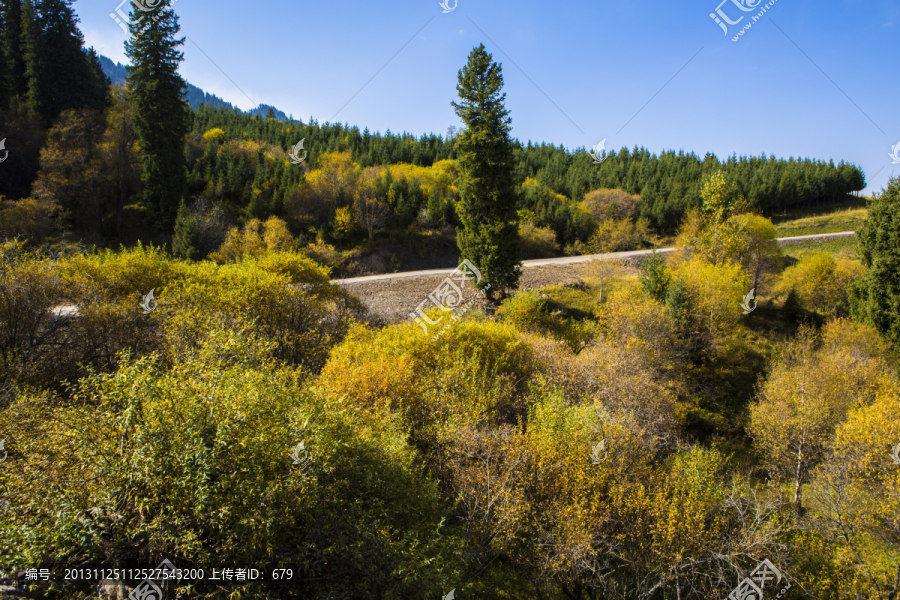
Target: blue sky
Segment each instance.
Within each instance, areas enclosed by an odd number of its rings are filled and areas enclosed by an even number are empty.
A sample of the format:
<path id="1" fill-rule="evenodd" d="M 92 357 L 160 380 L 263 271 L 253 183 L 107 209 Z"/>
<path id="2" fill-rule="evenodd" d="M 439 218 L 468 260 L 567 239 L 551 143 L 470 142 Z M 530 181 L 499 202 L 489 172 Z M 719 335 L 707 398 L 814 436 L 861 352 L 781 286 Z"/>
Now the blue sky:
<path id="1" fill-rule="evenodd" d="M 726 155 L 766 154 L 852 161 L 866 172 L 869 192 L 883 188 L 891 174 L 900 176 L 900 164 L 892 164 L 889 152 L 900 140 L 900 43 L 900 0 L 777 0 L 736 43 L 731 39 L 770 0 L 726 0 L 720 10 L 733 22 L 727 35 L 710 17 L 722 0 L 693 0 L 667 3 L 634 1 L 564 2 L 459 0 L 454 10 L 444 14 L 438 0 L 360 1 L 175 0 L 185 41 L 181 73 L 189 82 L 246 110 L 259 103 L 271 104 L 299 119 L 350 123 L 376 131 L 444 134 L 448 126 L 460 124 L 449 102 L 456 100 L 456 76 L 471 50 L 481 42 L 502 66 L 515 138 L 588 149 L 605 137 L 607 148 L 643 146 L 656 153 L 669 149 Z M 121 0 L 77 0 L 74 4 L 87 44 L 124 64 L 124 33 L 110 16 Z M 735 3 L 756 8 L 742 12 Z"/>

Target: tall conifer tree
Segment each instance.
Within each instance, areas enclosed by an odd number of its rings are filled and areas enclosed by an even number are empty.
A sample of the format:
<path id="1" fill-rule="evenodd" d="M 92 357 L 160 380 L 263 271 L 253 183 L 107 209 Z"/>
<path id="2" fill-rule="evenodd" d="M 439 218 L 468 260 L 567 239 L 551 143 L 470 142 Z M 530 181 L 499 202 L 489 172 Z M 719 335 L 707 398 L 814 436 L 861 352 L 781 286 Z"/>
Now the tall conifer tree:
<path id="1" fill-rule="evenodd" d="M 25 74 L 24 50 L 25 46 L 22 37 L 22 0 L 5 0 L 2 4 L 3 18 L 3 38 L 2 53 L 0 57 L 5 63 L 8 70 L 9 92 L 11 98 L 17 98 L 23 102 L 28 90 Z"/>
<path id="2" fill-rule="evenodd" d="M 126 44 L 126 53 L 133 63 L 127 67 L 133 105 L 133 118 L 142 151 L 142 182 L 144 203 L 154 213 L 159 227 L 169 230 L 173 227 L 178 209 L 186 188 L 187 174 L 183 150 L 185 137 L 189 130 L 189 110 L 185 98 L 186 83 L 176 70 L 184 55 L 177 50 L 184 42 L 184 38 L 176 39 L 180 28 L 170 0 L 163 1 L 156 9 L 149 13 L 139 10 L 139 5 L 133 0 L 130 27 L 131 38 Z M 135 17 L 144 17 L 136 23 Z"/>
<path id="3" fill-rule="evenodd" d="M 43 74 L 43 54 L 41 48 L 40 30 L 32 0 L 23 0 L 21 15 L 21 33 L 24 70 L 24 76 L 27 83 L 27 90 L 23 99 L 32 118 L 38 118 L 42 119 L 45 112 L 44 100 L 47 95 L 43 85 L 45 81 Z"/>
<path id="4" fill-rule="evenodd" d="M 900 179 L 893 177 L 889 180 L 888 186 L 869 206 L 868 219 L 858 234 L 859 253 L 863 263 L 867 268 L 865 273 L 854 281 L 850 289 L 851 312 L 855 318 L 874 327 L 893 343 L 895 348 L 900 349 Z"/>
<path id="5" fill-rule="evenodd" d="M 470 53 L 467 65 L 459 71 L 457 88 L 461 103 L 451 102 L 466 127 L 457 137 L 455 143 L 460 171 L 458 187 L 460 195 L 459 216 L 462 226 L 458 234 L 458 245 L 464 259 L 470 260 L 485 276 L 479 287 L 490 285 L 490 295 L 505 294 L 506 289 L 517 287 L 521 269 L 514 176 L 514 155 L 510 136 L 511 122 L 504 104 L 506 95 L 500 91 L 503 85 L 501 68 L 481 45 Z"/>
<path id="6" fill-rule="evenodd" d="M 41 69 L 39 75 L 41 81 L 39 86 L 43 91 L 41 116 L 48 125 L 63 111 L 69 109 L 87 109 L 102 110 L 107 107 L 108 83 L 99 82 L 93 74 L 93 67 L 88 55 L 83 51 L 84 39 L 77 25 L 79 20 L 71 7 L 73 0 L 36 0 L 35 6 L 40 37 Z"/>
<path id="7" fill-rule="evenodd" d="M 5 19 L 7 10 L 3 7 L 0 11 L 0 110 L 6 109 L 9 105 L 11 94 L 11 86 L 8 62 L 6 58 L 6 54 L 7 38 L 8 34 Z"/>

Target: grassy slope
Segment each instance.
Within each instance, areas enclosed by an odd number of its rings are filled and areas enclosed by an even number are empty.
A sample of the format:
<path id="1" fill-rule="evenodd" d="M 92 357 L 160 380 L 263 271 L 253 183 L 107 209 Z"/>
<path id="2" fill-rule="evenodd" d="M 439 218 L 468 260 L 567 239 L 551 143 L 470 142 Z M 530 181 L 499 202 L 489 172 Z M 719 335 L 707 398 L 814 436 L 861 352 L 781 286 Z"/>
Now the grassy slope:
<path id="1" fill-rule="evenodd" d="M 771 219 L 778 229 L 779 237 L 787 237 L 841 232 L 846 231 L 857 231 L 862 225 L 867 215 L 866 198 L 854 198 L 841 203 L 812 209 L 803 209 L 788 211 L 780 215 L 773 215 Z"/>

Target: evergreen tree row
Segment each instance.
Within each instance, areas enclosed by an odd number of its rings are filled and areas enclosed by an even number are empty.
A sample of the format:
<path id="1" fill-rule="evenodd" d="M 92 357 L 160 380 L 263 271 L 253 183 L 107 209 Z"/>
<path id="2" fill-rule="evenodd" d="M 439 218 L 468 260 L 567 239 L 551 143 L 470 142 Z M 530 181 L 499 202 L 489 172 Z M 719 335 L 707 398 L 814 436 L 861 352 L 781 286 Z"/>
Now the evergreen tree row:
<path id="1" fill-rule="evenodd" d="M 84 39 L 77 26 L 78 19 L 71 7 L 73 0 L 4 0 L 0 14 L 0 38 L 3 50 L 0 63 L 0 108 L 7 108 L 14 104 L 24 105 L 32 116 L 38 117 L 46 127 L 63 111 L 69 109 L 87 109 L 102 110 L 109 106 L 109 80 L 104 74 L 97 55 L 93 48 L 83 49 Z"/>
<path id="2" fill-rule="evenodd" d="M 687 210 L 700 204 L 699 188 L 702 177 L 723 169 L 748 200 L 752 208 L 767 214 L 794 206 L 835 201 L 865 188 L 865 175 L 854 165 L 806 159 L 778 159 L 773 156 L 728 157 L 724 161 L 709 153 L 702 160 L 694 153 L 667 151 L 656 156 L 643 147 L 615 152 L 597 166 L 584 148 L 571 152 L 560 146 L 513 141 L 517 181 L 532 177 L 553 192 L 579 202 L 589 190 L 601 188 L 618 188 L 641 196 L 640 216 L 645 217 L 658 229 L 673 231 Z M 322 125 L 311 119 L 309 123 L 269 121 L 237 112 L 201 107 L 193 112 L 194 133 L 202 133 L 212 128 L 221 128 L 228 138 L 257 140 L 287 149 L 304 138 L 310 166 L 315 167 L 319 157 L 326 153 L 350 150 L 354 160 L 363 167 L 404 162 L 427 167 L 442 159 L 457 158 L 454 140 L 431 134 L 417 138 L 410 134 L 375 133 L 339 123 Z M 523 206 L 543 216 L 542 220 L 552 224 L 562 240 L 579 238 L 583 225 L 570 207 L 547 196 L 523 198 Z"/>

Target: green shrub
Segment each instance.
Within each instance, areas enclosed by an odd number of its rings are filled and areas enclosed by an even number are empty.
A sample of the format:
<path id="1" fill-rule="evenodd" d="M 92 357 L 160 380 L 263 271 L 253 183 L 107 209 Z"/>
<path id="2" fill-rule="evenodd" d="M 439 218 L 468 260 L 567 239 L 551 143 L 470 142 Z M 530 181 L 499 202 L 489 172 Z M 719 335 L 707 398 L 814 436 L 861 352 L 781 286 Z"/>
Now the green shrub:
<path id="1" fill-rule="evenodd" d="M 115 373 L 93 375 L 76 385 L 71 402 L 47 395 L 27 395 L 0 414 L 0 431 L 16 432 L 6 438 L 10 461 L 0 473 L 0 489 L 18 491 L 4 496 L 7 507 L 0 514 L 0 563 L 15 569 L 51 562 L 58 570 L 91 561 L 98 568 L 128 565 L 155 566 L 166 555 L 178 566 L 211 569 L 229 565 L 252 566 L 262 571 L 289 566 L 295 570 L 291 588 L 269 588 L 277 597 L 323 597 L 330 593 L 348 597 L 434 597 L 440 589 L 424 568 L 444 552 L 437 529 L 443 515 L 436 484 L 422 478 L 396 418 L 383 410 L 362 412 L 310 388 L 296 373 L 271 361 L 269 345 L 249 332 L 219 328 L 195 349 L 180 354 L 174 367 L 164 371 L 152 358 L 124 362 Z M 211 598 L 216 584 L 198 581 L 193 593 Z M 90 584 L 70 583 L 66 592 L 88 593 Z M 243 597 L 254 589 L 237 583 L 230 592 Z"/>
<path id="2" fill-rule="evenodd" d="M 635 221 L 628 219 L 607 219 L 599 223 L 588 243 L 594 253 L 607 253 L 634 250 L 640 248 L 650 236 L 649 223 L 646 219 L 639 219 Z"/>
<path id="3" fill-rule="evenodd" d="M 802 257 L 799 263 L 787 268 L 783 273 L 777 289 L 782 293 L 794 290 L 800 302 L 806 309 L 825 314 L 841 312 L 846 309 L 851 282 L 863 271 L 862 265 L 857 260 L 841 255 L 836 256 L 825 252 L 818 252 Z"/>
<path id="4" fill-rule="evenodd" d="M 668 293 L 668 289 L 671 279 L 671 275 L 665 264 L 665 257 L 654 250 L 653 254 L 642 262 L 640 269 L 639 280 L 643 291 L 649 296 L 660 302 L 665 302 Z"/>
<path id="5" fill-rule="evenodd" d="M 438 425 L 452 413 L 468 421 L 481 423 L 514 422 L 524 411 L 512 393 L 491 394 L 484 391 L 510 385 L 520 391 L 531 372 L 531 349 L 519 339 L 517 332 L 508 325 L 470 319 L 454 322 L 438 336 L 436 326 L 426 334 L 416 324 L 409 322 L 375 331 L 355 326 L 343 343 L 334 349 L 320 376 L 320 383 L 333 394 L 346 397 L 358 407 L 389 406 L 403 411 L 411 431 Z M 442 377 L 458 379 L 460 373 L 467 373 L 466 378 L 458 383 L 457 393 L 451 396 L 442 393 L 447 390 L 440 382 Z M 430 318 L 441 316 L 430 312 Z"/>
<path id="6" fill-rule="evenodd" d="M 549 227 L 536 227 L 533 222 L 526 221 L 519 224 L 519 239 L 522 257 L 526 259 L 543 258 L 551 258 L 559 255 L 560 251 L 560 247 L 556 240 L 556 233 Z"/>

